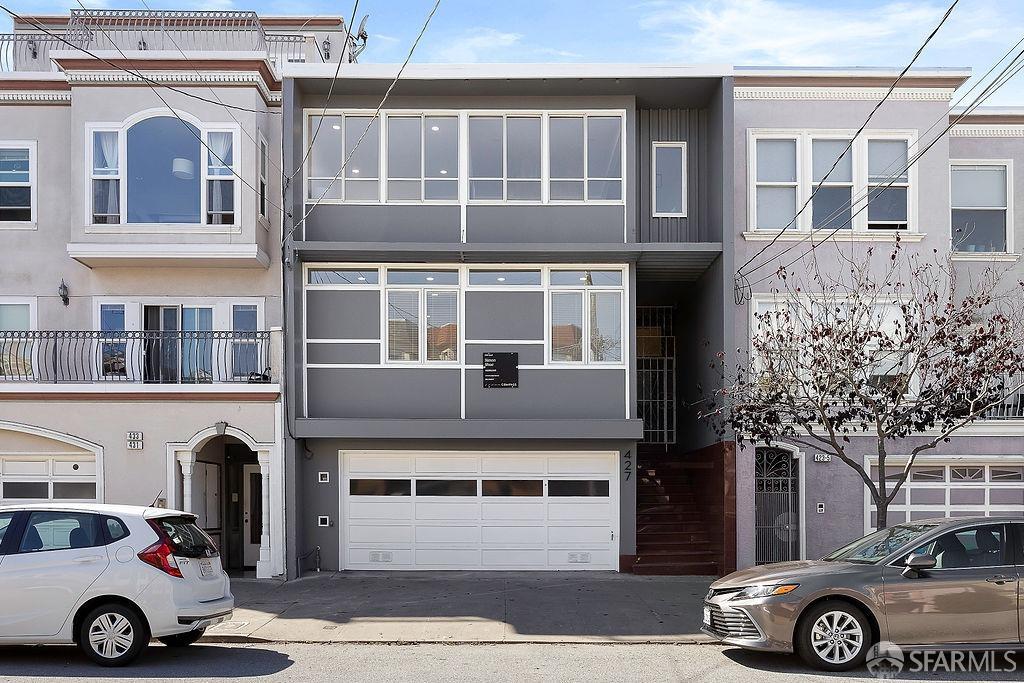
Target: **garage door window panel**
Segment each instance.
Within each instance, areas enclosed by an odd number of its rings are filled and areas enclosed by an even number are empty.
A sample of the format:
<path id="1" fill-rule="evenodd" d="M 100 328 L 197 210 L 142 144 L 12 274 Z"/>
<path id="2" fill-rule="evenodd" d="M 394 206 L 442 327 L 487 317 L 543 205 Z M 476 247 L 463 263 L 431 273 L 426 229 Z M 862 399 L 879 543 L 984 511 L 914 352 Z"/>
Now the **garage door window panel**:
<path id="1" fill-rule="evenodd" d="M 411 480 L 387 479 L 350 479 L 349 494 L 355 496 L 410 496 L 412 489 Z"/>
<path id="2" fill-rule="evenodd" d="M 416 481 L 416 496 L 477 496 L 477 480 L 436 480 L 420 479 Z"/>
<path id="3" fill-rule="evenodd" d="M 543 480 L 482 480 L 482 495 L 488 497 L 543 497 Z"/>
<path id="4" fill-rule="evenodd" d="M 548 497 L 609 497 L 609 482 L 605 480 L 548 480 Z"/>

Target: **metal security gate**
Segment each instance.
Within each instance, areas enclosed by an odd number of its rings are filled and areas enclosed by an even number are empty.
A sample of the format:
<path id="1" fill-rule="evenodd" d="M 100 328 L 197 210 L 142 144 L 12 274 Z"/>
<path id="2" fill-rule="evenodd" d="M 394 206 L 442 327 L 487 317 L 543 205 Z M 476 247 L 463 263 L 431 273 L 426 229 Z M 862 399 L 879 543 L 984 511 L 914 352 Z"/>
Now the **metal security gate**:
<path id="1" fill-rule="evenodd" d="M 792 452 L 784 449 L 768 447 L 758 447 L 755 452 L 755 564 L 763 564 L 800 559 L 800 529 L 799 462 Z"/>
<path id="2" fill-rule="evenodd" d="M 676 443 L 676 401 L 675 346 L 671 306 L 646 306 L 637 308 L 637 359 L 638 411 L 644 425 L 643 443 L 668 445 Z"/>

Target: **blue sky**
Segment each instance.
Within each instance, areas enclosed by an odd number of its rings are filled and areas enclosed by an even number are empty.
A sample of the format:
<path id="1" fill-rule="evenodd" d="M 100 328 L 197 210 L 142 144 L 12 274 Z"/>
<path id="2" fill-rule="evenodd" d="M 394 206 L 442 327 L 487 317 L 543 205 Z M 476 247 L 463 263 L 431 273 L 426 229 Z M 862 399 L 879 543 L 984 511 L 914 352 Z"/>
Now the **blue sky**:
<path id="1" fill-rule="evenodd" d="M 415 56 L 416 62 L 616 62 L 811 65 L 904 65 L 952 0 L 514 0 L 444 0 Z M 963 0 L 917 64 L 921 66 L 967 66 L 982 74 L 1024 34 L 1024 3 L 1019 0 Z M 358 14 L 371 14 L 368 27 L 371 39 L 362 62 L 401 61 L 434 0 L 361 0 Z M 264 14 L 351 14 L 353 0 L 186 0 L 172 1 L 146 0 L 152 7 L 184 9 L 252 9 Z M 7 0 L 17 12 L 60 12 L 77 5 L 73 0 Z M 1024 74 L 996 94 L 987 104 L 1024 106 Z M 89 7 L 142 8 L 141 1 L 83 0 Z M 0 32 L 9 26 L 0 19 Z"/>

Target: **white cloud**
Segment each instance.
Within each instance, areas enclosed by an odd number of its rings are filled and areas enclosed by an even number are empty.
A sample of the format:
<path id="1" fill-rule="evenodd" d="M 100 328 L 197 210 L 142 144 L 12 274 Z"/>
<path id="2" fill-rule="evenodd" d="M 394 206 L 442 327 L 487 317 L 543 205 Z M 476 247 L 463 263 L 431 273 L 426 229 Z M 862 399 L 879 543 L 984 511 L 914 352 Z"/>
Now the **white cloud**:
<path id="1" fill-rule="evenodd" d="M 658 37 L 654 50 L 664 58 L 693 62 L 722 62 L 738 64 L 820 65 L 877 64 L 903 60 L 912 45 L 927 35 L 949 5 L 944 2 L 882 2 L 873 7 L 800 3 L 789 0 L 661 0 L 643 4 L 639 26 Z M 958 26 L 954 28 L 952 19 L 941 35 L 944 43 L 978 40 L 993 33 L 981 20 L 987 13 L 976 7 L 954 15 Z"/>
<path id="2" fill-rule="evenodd" d="M 435 47 L 429 51 L 427 59 L 438 62 L 463 63 L 507 61 L 522 61 L 521 52 L 527 49 L 521 44 L 522 34 L 501 31 L 487 27 L 477 27 L 467 29 L 455 35 L 442 38 L 435 36 L 433 40 Z M 439 40 L 444 42 L 438 46 Z"/>

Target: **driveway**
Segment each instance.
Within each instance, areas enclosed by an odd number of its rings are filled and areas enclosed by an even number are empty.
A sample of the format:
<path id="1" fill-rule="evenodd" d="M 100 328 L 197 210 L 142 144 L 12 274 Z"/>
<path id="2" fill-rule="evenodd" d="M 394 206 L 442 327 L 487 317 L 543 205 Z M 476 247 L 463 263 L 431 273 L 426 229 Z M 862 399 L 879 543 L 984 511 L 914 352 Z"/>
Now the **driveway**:
<path id="1" fill-rule="evenodd" d="M 285 583 L 239 580 L 231 584 L 237 600 L 233 619 L 206 632 L 208 640 L 225 642 L 305 642 L 486 643 L 519 642 L 604 643 L 634 642 L 687 643 L 711 642 L 699 630 L 703 598 L 713 577 L 666 577 L 597 572 L 434 572 L 428 573 L 354 572 L 324 573 Z"/>

